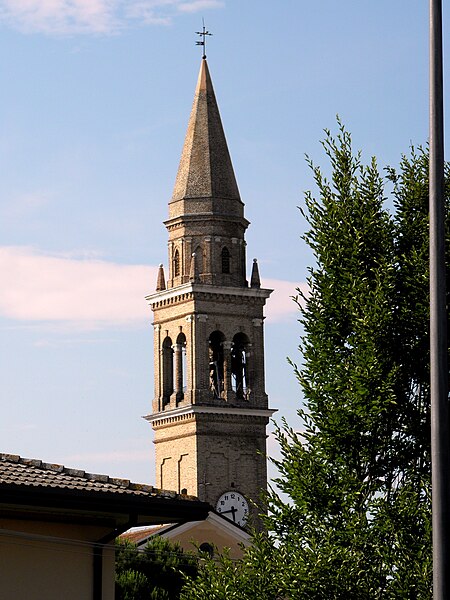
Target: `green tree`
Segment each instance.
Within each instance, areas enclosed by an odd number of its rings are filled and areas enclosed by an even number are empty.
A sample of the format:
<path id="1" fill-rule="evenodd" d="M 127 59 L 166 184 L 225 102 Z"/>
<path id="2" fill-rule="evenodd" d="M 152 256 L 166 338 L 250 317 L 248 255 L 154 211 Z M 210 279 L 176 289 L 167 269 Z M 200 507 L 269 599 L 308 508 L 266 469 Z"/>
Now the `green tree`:
<path id="1" fill-rule="evenodd" d="M 195 555 L 184 552 L 179 545 L 174 544 L 156 535 L 147 544 L 143 550 L 139 550 L 134 543 L 119 540 L 116 544 L 116 600 L 175 600 L 179 598 L 185 575 L 194 578 L 197 573 L 197 559 Z"/>
<path id="2" fill-rule="evenodd" d="M 319 194 L 306 193 L 304 214 L 310 228 L 303 237 L 314 252 L 315 264 L 309 271 L 309 296 L 298 298 L 304 335 L 301 344 L 302 366 L 294 369 L 303 393 L 303 407 L 298 411 L 301 426 L 296 430 L 285 423 L 276 431 L 282 454 L 276 486 L 291 499 L 286 503 L 273 490 L 268 496 L 267 534 L 255 536 L 254 544 L 239 563 L 224 562 L 222 572 L 206 567 L 195 582 L 189 582 L 182 594 L 184 600 L 225 597 L 211 590 L 227 587 L 229 597 L 271 599 L 431 599 L 431 539 L 428 353 L 428 158 L 425 150 L 412 150 L 409 156 L 403 156 L 398 171 L 387 168 L 387 182 L 381 176 L 375 160 L 363 166 L 360 155 L 352 152 L 350 135 L 341 125 L 336 139 L 328 131 L 323 146 L 331 164 L 331 180 L 326 179 L 321 169 L 310 163 Z M 386 184 L 391 185 L 394 205 L 393 215 L 386 208 Z M 257 591 L 269 571 L 277 589 L 267 584 Z M 450 188 L 446 186 L 447 206 Z"/>

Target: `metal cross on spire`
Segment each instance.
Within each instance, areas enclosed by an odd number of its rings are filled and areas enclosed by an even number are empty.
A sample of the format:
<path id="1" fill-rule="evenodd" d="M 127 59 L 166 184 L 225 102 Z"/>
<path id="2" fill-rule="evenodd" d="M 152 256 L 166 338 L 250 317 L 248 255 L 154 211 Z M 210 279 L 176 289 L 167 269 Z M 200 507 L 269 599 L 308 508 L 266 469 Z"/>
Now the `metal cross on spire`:
<path id="1" fill-rule="evenodd" d="M 202 20 L 203 26 L 201 32 L 197 31 L 196 34 L 200 36 L 203 39 L 200 41 L 196 41 L 196 45 L 203 46 L 203 53 L 202 58 L 206 60 L 206 36 L 211 36 L 212 34 L 205 29 L 205 26 L 203 18 Z"/>

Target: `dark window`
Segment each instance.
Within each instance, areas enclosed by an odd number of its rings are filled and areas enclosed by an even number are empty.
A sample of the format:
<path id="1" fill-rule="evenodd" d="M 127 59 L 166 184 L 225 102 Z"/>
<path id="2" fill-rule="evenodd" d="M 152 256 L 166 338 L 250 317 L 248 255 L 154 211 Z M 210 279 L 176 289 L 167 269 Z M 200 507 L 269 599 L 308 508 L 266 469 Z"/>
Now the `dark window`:
<path id="1" fill-rule="evenodd" d="M 179 253 L 177 249 L 174 254 L 173 261 L 173 275 L 174 277 L 178 277 L 180 274 L 180 264 Z"/>
<path id="2" fill-rule="evenodd" d="M 176 351 L 178 353 L 175 359 L 175 390 L 177 393 L 177 401 L 181 401 L 184 397 L 184 393 L 186 389 L 186 338 L 184 334 L 180 333 L 177 338 L 176 343 L 177 344 Z"/>
<path id="3" fill-rule="evenodd" d="M 173 393 L 173 354 L 172 341 L 170 337 L 165 337 L 162 347 L 163 353 L 162 359 L 163 365 L 163 403 L 164 405 L 169 403 L 171 394 Z"/>
<path id="4" fill-rule="evenodd" d="M 207 554 L 212 558 L 214 555 L 214 550 L 213 546 L 209 543 L 207 542 L 203 542 L 199 547 L 199 551 Z"/>

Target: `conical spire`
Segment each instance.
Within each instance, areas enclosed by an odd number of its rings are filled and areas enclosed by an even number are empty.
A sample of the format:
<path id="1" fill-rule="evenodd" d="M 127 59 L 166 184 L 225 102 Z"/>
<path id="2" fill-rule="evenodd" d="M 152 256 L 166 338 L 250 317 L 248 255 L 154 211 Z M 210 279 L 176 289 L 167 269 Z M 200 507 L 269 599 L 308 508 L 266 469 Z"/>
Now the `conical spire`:
<path id="1" fill-rule="evenodd" d="M 206 59 L 202 59 L 195 95 L 173 194 L 172 202 L 186 198 L 205 198 L 240 199 L 239 193 L 223 128 Z"/>

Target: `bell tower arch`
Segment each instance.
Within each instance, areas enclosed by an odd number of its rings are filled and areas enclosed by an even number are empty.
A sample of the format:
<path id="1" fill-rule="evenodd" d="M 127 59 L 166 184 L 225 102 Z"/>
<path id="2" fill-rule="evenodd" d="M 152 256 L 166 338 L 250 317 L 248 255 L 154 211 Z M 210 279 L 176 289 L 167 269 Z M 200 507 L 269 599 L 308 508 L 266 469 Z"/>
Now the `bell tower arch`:
<path id="1" fill-rule="evenodd" d="M 154 352 L 155 392 L 151 414 L 145 417 L 152 425 L 155 435 L 157 485 L 162 488 L 187 491 L 212 505 L 238 524 L 244 525 L 252 510 L 249 501 L 258 501 L 267 484 L 266 461 L 266 427 L 273 411 L 268 408 L 268 398 L 265 392 L 263 310 L 272 290 L 261 288 L 257 263 L 254 259 L 249 286 L 246 274 L 246 251 L 245 232 L 248 226 L 233 169 L 207 64 L 203 57 L 173 194 L 169 204 L 169 218 L 165 223 L 169 239 L 167 285 L 162 265 L 159 272 L 156 292 L 147 297 L 154 316 Z"/>

